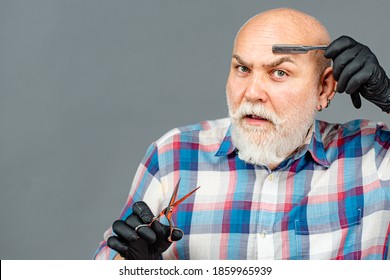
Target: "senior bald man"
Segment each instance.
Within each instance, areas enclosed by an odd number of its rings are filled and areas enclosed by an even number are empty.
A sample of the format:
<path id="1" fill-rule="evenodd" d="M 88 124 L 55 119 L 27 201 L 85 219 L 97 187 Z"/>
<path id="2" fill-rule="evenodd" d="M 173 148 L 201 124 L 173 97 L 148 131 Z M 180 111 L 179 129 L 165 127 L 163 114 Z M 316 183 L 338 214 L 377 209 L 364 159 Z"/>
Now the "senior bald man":
<path id="1" fill-rule="evenodd" d="M 316 113 L 328 107 L 336 91 L 350 94 L 355 107 L 360 107 L 360 95 L 372 102 L 385 112 L 390 113 L 390 98 L 389 79 L 369 48 L 346 36 L 342 36 L 331 43 L 327 30 L 318 20 L 297 10 L 283 8 L 267 11 L 253 17 L 239 30 L 234 43 L 230 72 L 226 87 L 229 118 L 208 121 L 171 130 L 151 145 L 137 171 L 125 206 L 117 221 L 105 232 L 105 238 L 96 252 L 95 259 L 343 259 L 390 259 L 390 131 L 382 124 L 361 119 L 342 124 L 331 124 L 315 119 Z M 170 225 L 164 219 L 154 220 L 154 215 L 167 207 L 175 186 L 180 181 L 177 200 L 198 186 L 202 186 L 173 209 Z M 302 54 L 272 53 L 273 44 L 329 45 L 325 51 L 318 50 Z"/>

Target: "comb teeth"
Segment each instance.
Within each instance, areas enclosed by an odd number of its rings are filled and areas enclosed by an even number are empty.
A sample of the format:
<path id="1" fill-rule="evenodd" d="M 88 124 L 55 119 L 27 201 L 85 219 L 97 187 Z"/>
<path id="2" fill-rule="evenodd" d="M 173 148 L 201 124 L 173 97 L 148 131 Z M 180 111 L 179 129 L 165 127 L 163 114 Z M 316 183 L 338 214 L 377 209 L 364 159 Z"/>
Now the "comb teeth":
<path id="1" fill-rule="evenodd" d="M 304 46 L 296 45 L 273 45 L 272 48 L 272 52 L 275 53 L 299 53 L 304 54 L 302 53 L 307 53 L 308 51 Z"/>
<path id="2" fill-rule="evenodd" d="M 321 45 L 305 46 L 301 45 L 283 44 L 276 44 L 278 45 L 273 45 L 272 48 L 273 53 L 287 53 L 300 54 L 304 54 L 311 50 L 324 50 L 328 47 L 325 45 Z"/>

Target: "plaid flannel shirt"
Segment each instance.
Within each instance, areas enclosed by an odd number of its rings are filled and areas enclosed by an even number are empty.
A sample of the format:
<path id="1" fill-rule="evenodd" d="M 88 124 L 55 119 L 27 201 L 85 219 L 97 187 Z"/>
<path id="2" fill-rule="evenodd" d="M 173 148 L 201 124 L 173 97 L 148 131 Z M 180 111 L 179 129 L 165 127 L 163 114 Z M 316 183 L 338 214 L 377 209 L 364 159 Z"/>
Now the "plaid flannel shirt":
<path id="1" fill-rule="evenodd" d="M 301 148 L 272 171 L 265 167 L 249 164 L 239 159 L 230 136 L 230 120 L 227 118 L 174 129 L 166 134 L 150 146 L 138 169 L 120 219 L 125 219 L 131 212 L 131 206 L 135 201 L 144 200 L 156 214 L 167 205 L 175 183 L 181 177 L 178 199 L 197 186 L 202 187 L 179 206 L 172 215 L 175 225 L 185 231 L 183 239 L 175 243 L 162 255 L 162 259 L 389 259 L 390 213 L 390 133 L 384 124 L 358 120 L 342 124 L 333 124 L 315 120 L 313 134 Z M 95 254 L 95 259 L 111 259 L 117 254 L 102 241 Z M 110 227 L 105 233 L 105 240 L 113 233 Z"/>

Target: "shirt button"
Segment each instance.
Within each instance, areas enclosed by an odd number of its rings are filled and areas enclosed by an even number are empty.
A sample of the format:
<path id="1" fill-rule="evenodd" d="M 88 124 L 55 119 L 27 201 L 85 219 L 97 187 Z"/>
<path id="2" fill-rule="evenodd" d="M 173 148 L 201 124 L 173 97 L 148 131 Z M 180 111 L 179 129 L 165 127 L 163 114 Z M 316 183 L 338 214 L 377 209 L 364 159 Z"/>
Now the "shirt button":
<path id="1" fill-rule="evenodd" d="M 259 234 L 260 237 L 264 239 L 265 238 L 267 234 L 265 230 L 263 231 Z"/>
<path id="2" fill-rule="evenodd" d="M 271 174 L 268 176 L 268 180 L 271 181 L 273 180 L 273 174 Z"/>

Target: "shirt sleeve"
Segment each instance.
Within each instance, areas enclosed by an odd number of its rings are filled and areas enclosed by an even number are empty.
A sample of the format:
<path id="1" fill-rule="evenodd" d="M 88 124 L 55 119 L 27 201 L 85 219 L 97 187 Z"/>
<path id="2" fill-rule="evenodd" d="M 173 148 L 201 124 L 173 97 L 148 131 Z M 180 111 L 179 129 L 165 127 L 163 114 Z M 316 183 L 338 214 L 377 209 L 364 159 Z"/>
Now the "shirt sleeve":
<path id="1" fill-rule="evenodd" d="M 162 195 L 157 194 L 162 191 L 162 186 L 160 180 L 160 172 L 158 158 L 158 150 L 156 145 L 154 142 L 148 149 L 142 161 L 137 170 L 130 189 L 126 202 L 118 219 L 125 220 L 132 212 L 132 205 L 137 201 L 144 200 L 155 214 L 160 207 Z M 94 255 L 93 259 L 113 259 L 118 253 L 107 246 L 107 239 L 114 234 L 110 225 L 110 227 L 105 231 L 103 238 L 105 239 L 100 244 Z"/>

